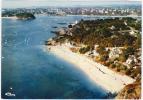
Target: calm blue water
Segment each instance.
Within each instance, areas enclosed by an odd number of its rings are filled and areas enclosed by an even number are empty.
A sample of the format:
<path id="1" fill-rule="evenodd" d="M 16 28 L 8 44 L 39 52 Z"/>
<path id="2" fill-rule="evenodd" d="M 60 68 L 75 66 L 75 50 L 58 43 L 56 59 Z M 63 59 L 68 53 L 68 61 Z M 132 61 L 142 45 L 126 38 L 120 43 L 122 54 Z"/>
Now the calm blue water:
<path id="1" fill-rule="evenodd" d="M 45 40 L 54 36 L 54 34 L 50 32 L 55 29 L 51 28 L 54 26 L 62 27 L 67 25 L 61 25 L 57 23 L 67 23 L 67 24 L 75 21 L 76 20 L 80 20 L 81 18 L 86 19 L 96 19 L 94 18 L 78 16 L 39 16 L 34 20 L 28 21 L 24 21 L 8 19 L 2 19 L 2 98 L 46 98 L 101 98 L 105 98 L 106 92 L 106 91 L 101 88 L 97 85 L 93 84 L 89 79 L 88 81 L 88 77 L 84 75 L 85 74 L 78 69 L 77 69 L 71 64 L 70 64 L 63 60 L 49 53 L 44 51 L 42 45 L 43 45 Z M 6 96 L 5 94 L 6 92 L 10 92 L 14 94 L 16 95 L 14 96 Z"/>

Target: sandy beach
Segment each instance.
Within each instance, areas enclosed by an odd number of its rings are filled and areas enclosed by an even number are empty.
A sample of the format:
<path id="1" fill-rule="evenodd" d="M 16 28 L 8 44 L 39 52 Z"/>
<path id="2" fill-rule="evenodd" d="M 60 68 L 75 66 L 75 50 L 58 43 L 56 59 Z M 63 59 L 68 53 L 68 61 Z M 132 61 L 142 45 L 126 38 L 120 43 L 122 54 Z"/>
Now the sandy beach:
<path id="1" fill-rule="evenodd" d="M 17 19 L 17 17 L 15 16 L 11 17 L 2 17 L 0 18 L 9 19 Z"/>
<path id="2" fill-rule="evenodd" d="M 62 45 L 52 46 L 46 46 L 46 50 L 48 50 L 55 55 L 73 64 L 78 68 L 84 72 L 91 80 L 106 90 L 113 93 L 116 92 L 116 93 L 120 91 L 120 90 L 124 88 L 125 85 L 129 84 L 134 82 L 135 80 L 125 75 L 122 75 L 113 71 L 109 69 L 105 66 L 99 63 L 95 62 L 84 55 L 80 54 L 74 53 L 69 49 L 69 47 L 63 44 Z"/>

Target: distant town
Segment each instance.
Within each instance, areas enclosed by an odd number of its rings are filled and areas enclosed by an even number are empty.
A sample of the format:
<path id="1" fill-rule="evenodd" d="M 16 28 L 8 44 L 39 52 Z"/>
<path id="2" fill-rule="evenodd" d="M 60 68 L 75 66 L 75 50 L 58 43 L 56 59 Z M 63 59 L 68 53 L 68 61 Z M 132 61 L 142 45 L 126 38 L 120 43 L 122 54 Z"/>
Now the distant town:
<path id="1" fill-rule="evenodd" d="M 23 8 L 7 9 L 2 9 L 2 16 L 5 17 L 14 16 L 15 14 L 22 13 L 29 13 L 36 14 L 40 15 L 38 14 L 47 15 L 54 15 L 58 16 L 57 15 L 61 16 L 70 15 L 90 15 L 107 16 L 141 16 L 141 6 L 139 5 L 136 5 L 132 6 L 119 6 L 113 7 L 115 6 L 99 7 L 49 7 L 33 8 Z"/>

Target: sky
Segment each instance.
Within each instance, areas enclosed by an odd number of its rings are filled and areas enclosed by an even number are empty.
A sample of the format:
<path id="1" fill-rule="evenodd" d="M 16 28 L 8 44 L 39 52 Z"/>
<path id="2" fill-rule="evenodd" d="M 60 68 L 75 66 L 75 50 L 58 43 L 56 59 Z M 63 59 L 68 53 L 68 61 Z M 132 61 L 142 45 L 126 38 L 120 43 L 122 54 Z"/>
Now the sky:
<path id="1" fill-rule="evenodd" d="M 104 5 L 108 5 L 123 4 L 137 4 L 141 3 L 141 0 L 2 0 L 2 8 L 16 8 L 31 7 L 35 7 L 50 6 L 91 6 Z"/>

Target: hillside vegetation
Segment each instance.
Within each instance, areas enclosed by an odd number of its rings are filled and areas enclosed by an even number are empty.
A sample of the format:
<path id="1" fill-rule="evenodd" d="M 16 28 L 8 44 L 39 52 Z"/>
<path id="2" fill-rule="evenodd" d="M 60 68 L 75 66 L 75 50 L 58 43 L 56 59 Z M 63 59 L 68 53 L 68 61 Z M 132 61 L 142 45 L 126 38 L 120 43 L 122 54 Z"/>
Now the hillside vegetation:
<path id="1" fill-rule="evenodd" d="M 141 34 L 140 35 L 139 31 L 136 33 L 137 37 L 133 37 L 135 36 L 129 34 L 129 30 L 131 30 L 131 26 L 134 30 L 141 30 L 141 22 L 137 22 L 136 19 L 130 18 L 125 18 L 119 19 L 121 18 L 116 18 L 114 19 L 107 19 L 89 20 L 81 20 L 77 25 L 73 26 L 72 31 L 71 31 L 73 35 L 74 36 L 70 37 L 71 40 L 76 42 L 77 43 L 81 43 L 86 44 L 90 46 L 92 46 L 96 44 L 100 44 L 98 45 L 106 47 L 123 46 L 134 46 L 138 48 L 140 46 L 139 42 Z"/>
<path id="2" fill-rule="evenodd" d="M 111 69 L 121 74 L 127 75 L 133 78 L 137 81 L 135 83 L 127 85 L 118 95 L 117 98 L 123 99 L 124 98 L 128 98 L 135 99 L 140 98 L 141 90 L 140 82 L 141 78 L 141 19 L 128 17 L 124 17 L 126 18 L 113 18 L 107 19 L 87 20 L 83 20 L 83 19 L 78 23 L 74 25 L 69 29 L 62 34 L 58 34 L 61 35 L 53 39 L 58 43 L 63 43 L 69 41 L 75 47 L 71 49 L 75 52 L 78 52 L 82 54 L 86 54 L 87 55 L 95 61 L 101 63 Z M 99 55 L 94 55 L 95 50 Z M 96 44 L 98 46 L 95 48 Z"/>

